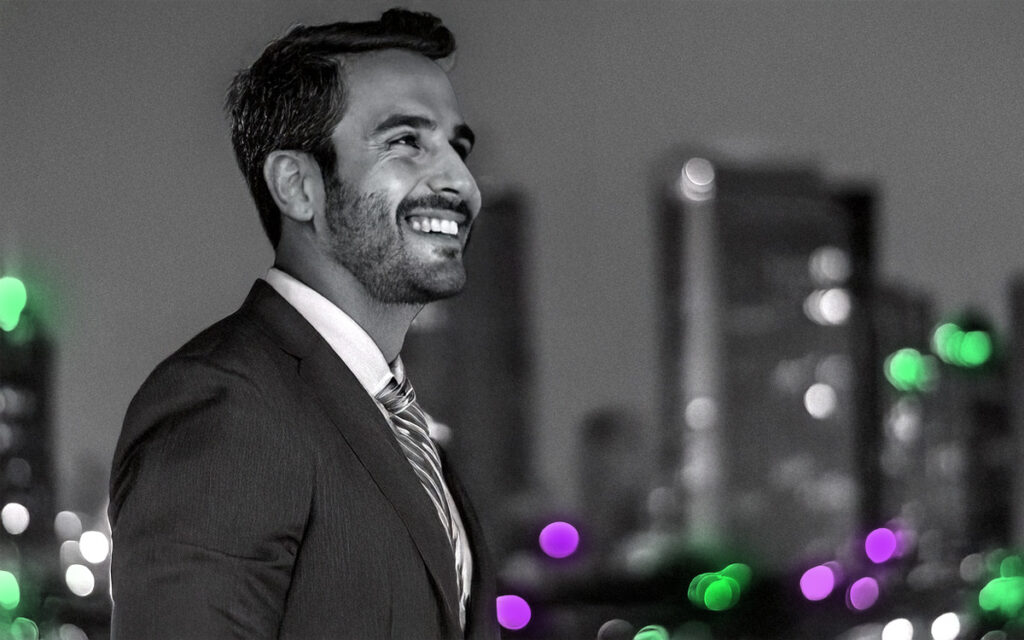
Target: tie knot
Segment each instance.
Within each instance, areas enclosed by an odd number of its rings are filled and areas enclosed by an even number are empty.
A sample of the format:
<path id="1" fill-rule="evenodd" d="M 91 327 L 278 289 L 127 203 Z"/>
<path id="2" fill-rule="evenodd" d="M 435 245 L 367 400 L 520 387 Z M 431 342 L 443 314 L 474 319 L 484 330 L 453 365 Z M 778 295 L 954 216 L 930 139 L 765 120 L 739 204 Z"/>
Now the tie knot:
<path id="1" fill-rule="evenodd" d="M 407 376 L 400 385 L 395 378 L 392 378 L 383 391 L 378 395 L 378 399 L 387 410 L 392 413 L 399 413 L 403 411 L 416 401 L 416 397 L 415 392 Z"/>

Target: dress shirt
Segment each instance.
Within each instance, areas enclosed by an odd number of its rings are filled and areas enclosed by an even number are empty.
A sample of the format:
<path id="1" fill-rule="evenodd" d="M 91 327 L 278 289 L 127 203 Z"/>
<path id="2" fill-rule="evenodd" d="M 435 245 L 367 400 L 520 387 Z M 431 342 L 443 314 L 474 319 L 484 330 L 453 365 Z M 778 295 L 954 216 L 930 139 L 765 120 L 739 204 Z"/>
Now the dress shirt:
<path id="1" fill-rule="evenodd" d="M 310 323 L 351 371 L 386 419 L 390 422 L 390 414 L 376 398 L 394 376 L 400 384 L 404 379 L 404 369 L 399 358 L 395 361 L 394 373 L 377 345 L 361 326 L 342 310 L 312 288 L 279 269 L 271 268 L 263 279 L 269 284 Z M 460 620 L 465 626 L 465 615 L 472 575 L 472 558 L 465 528 L 449 490 L 442 478 L 442 485 L 455 525 L 459 530 L 463 561 L 462 577 L 466 592 L 460 601 Z M 432 433 L 436 430 L 429 413 L 427 419 Z"/>

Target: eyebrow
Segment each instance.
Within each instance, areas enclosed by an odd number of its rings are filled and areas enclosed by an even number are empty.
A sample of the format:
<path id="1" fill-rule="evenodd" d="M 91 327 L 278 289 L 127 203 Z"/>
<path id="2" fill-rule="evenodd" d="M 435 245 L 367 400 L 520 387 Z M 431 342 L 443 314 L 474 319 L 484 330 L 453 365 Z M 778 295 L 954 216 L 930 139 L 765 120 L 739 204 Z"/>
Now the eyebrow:
<path id="1" fill-rule="evenodd" d="M 421 116 L 405 114 L 395 114 L 386 118 L 373 129 L 372 135 L 378 135 L 392 129 L 404 126 L 416 129 L 427 129 L 432 130 L 437 129 L 438 125 L 434 120 Z M 467 125 L 463 123 L 455 126 L 453 139 L 466 141 L 471 148 L 475 143 L 475 135 L 472 129 Z"/>

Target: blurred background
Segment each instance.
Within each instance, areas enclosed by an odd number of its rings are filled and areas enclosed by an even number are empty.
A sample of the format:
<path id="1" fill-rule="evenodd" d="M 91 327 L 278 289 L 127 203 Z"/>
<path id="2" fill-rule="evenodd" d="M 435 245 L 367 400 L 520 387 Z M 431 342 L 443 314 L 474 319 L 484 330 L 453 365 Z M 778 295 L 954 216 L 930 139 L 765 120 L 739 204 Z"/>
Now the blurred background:
<path id="1" fill-rule="evenodd" d="M 879 638 L 886 640 L 1024 637 L 1024 483 L 1020 482 L 1024 373 L 1024 221 L 1019 214 L 1024 195 L 1024 5 L 1018 2 L 930 1 L 408 2 L 403 6 L 436 12 L 460 44 L 451 78 L 479 142 L 470 161 L 486 201 L 469 254 L 470 283 L 463 297 L 426 308 L 407 340 L 404 355 L 426 409 L 453 430 L 449 447 L 474 494 L 502 575 L 503 611 L 506 638 L 590 639 L 609 617 L 664 626 L 673 638 Z M 78 640 L 107 638 L 109 532 L 104 517 L 109 462 L 128 402 L 152 367 L 205 326 L 235 309 L 273 258 L 233 155 L 221 106 L 229 80 L 292 24 L 375 19 L 392 2 L 0 2 L 0 388 L 0 516 L 0 635 Z"/>

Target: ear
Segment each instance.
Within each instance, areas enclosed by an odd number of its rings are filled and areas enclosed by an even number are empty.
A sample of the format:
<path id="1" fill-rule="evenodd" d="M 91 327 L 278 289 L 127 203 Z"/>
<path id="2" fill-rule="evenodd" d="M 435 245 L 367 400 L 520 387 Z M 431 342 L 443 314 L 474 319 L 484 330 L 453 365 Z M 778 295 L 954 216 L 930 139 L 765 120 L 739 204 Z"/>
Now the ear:
<path id="1" fill-rule="evenodd" d="M 323 196 L 322 178 L 317 164 L 307 153 L 287 150 L 276 150 L 268 154 L 262 171 L 269 191 L 283 215 L 299 222 L 310 222 L 314 217 L 315 213 L 322 204 Z"/>

